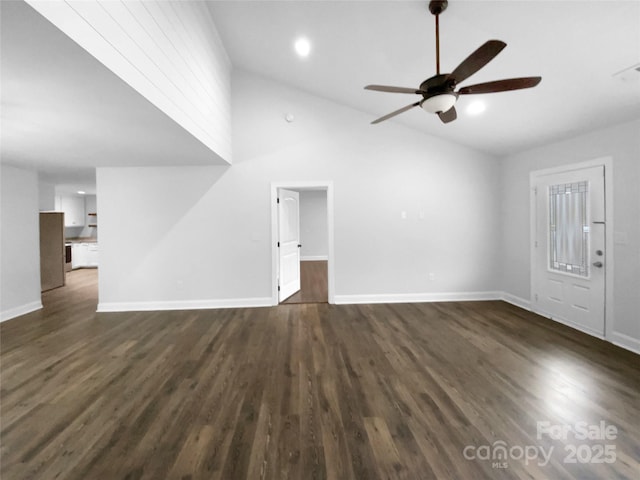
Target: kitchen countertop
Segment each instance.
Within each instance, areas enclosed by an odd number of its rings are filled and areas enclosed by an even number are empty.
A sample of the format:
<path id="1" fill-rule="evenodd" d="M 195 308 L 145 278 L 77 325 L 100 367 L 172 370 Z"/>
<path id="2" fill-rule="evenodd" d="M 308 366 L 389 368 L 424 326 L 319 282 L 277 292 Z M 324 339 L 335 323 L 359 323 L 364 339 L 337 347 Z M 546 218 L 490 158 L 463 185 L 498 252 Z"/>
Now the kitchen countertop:
<path id="1" fill-rule="evenodd" d="M 93 237 L 75 237 L 73 238 L 66 238 L 65 241 L 66 244 L 83 243 L 96 243 L 98 242 L 97 238 Z"/>

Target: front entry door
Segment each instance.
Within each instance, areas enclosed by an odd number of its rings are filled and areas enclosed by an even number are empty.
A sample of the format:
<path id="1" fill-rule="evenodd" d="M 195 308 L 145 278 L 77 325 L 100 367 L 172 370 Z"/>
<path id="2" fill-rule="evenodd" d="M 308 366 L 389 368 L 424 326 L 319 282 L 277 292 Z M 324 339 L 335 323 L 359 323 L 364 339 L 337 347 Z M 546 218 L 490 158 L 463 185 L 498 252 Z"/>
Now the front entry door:
<path id="1" fill-rule="evenodd" d="M 557 173 L 532 176 L 535 199 L 535 229 L 532 262 L 532 305 L 535 312 L 591 334 L 603 337 L 605 333 L 605 230 L 604 165 Z"/>
<path id="2" fill-rule="evenodd" d="M 281 302 L 300 290 L 300 238 L 299 215 L 299 193 L 281 188 L 278 191 L 278 230 L 279 234 L 278 247 L 278 284 L 279 288 L 278 297 L 279 302 Z"/>

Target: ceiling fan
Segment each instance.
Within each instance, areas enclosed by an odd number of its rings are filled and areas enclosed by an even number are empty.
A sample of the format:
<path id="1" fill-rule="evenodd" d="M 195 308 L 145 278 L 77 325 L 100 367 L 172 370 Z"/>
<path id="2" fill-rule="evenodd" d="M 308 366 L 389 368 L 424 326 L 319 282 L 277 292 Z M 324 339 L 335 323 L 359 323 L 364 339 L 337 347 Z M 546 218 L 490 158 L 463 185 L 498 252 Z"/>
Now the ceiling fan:
<path id="1" fill-rule="evenodd" d="M 431 0 L 429 4 L 429 11 L 435 16 L 436 44 L 436 75 L 422 82 L 417 89 L 411 88 L 377 85 L 367 85 L 364 89 L 386 92 L 415 94 L 422 95 L 422 99 L 370 122 L 374 125 L 416 107 L 419 106 L 428 112 L 437 114 L 443 123 L 449 123 L 457 118 L 455 104 L 459 95 L 493 93 L 535 87 L 541 81 L 541 77 L 530 77 L 514 78 L 494 81 L 463 87 L 456 91 L 456 87 L 462 82 L 485 66 L 506 47 L 506 43 L 499 40 L 489 40 L 471 54 L 451 73 L 440 74 L 439 29 L 439 16 L 448 6 L 448 0 Z"/>

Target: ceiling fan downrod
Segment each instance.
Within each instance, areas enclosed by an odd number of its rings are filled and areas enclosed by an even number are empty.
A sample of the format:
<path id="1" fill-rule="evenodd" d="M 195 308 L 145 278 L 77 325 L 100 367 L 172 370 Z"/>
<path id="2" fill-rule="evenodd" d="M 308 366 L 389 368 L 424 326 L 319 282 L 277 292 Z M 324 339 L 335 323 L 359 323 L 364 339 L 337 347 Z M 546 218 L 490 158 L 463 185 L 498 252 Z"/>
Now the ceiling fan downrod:
<path id="1" fill-rule="evenodd" d="M 435 15 L 436 33 L 436 72 L 438 76 L 440 73 L 440 69 L 439 38 L 439 15 Z"/>
<path id="2" fill-rule="evenodd" d="M 439 15 L 447 8 L 448 2 L 447 0 L 431 0 L 429 4 L 429 10 L 435 17 L 436 46 L 436 67 L 437 75 L 441 74 L 440 73 L 440 65 L 439 24 Z"/>

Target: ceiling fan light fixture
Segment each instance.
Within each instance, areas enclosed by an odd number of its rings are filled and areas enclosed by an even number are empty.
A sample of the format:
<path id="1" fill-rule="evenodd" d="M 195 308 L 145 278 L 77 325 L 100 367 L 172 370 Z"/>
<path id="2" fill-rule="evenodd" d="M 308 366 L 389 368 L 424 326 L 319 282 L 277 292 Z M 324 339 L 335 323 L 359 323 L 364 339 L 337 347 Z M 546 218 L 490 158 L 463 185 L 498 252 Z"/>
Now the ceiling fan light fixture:
<path id="1" fill-rule="evenodd" d="M 421 104 L 421 108 L 430 113 L 434 113 L 445 112 L 451 109 L 455 105 L 457 98 L 456 94 L 446 93 L 433 96 L 425 99 Z"/>

